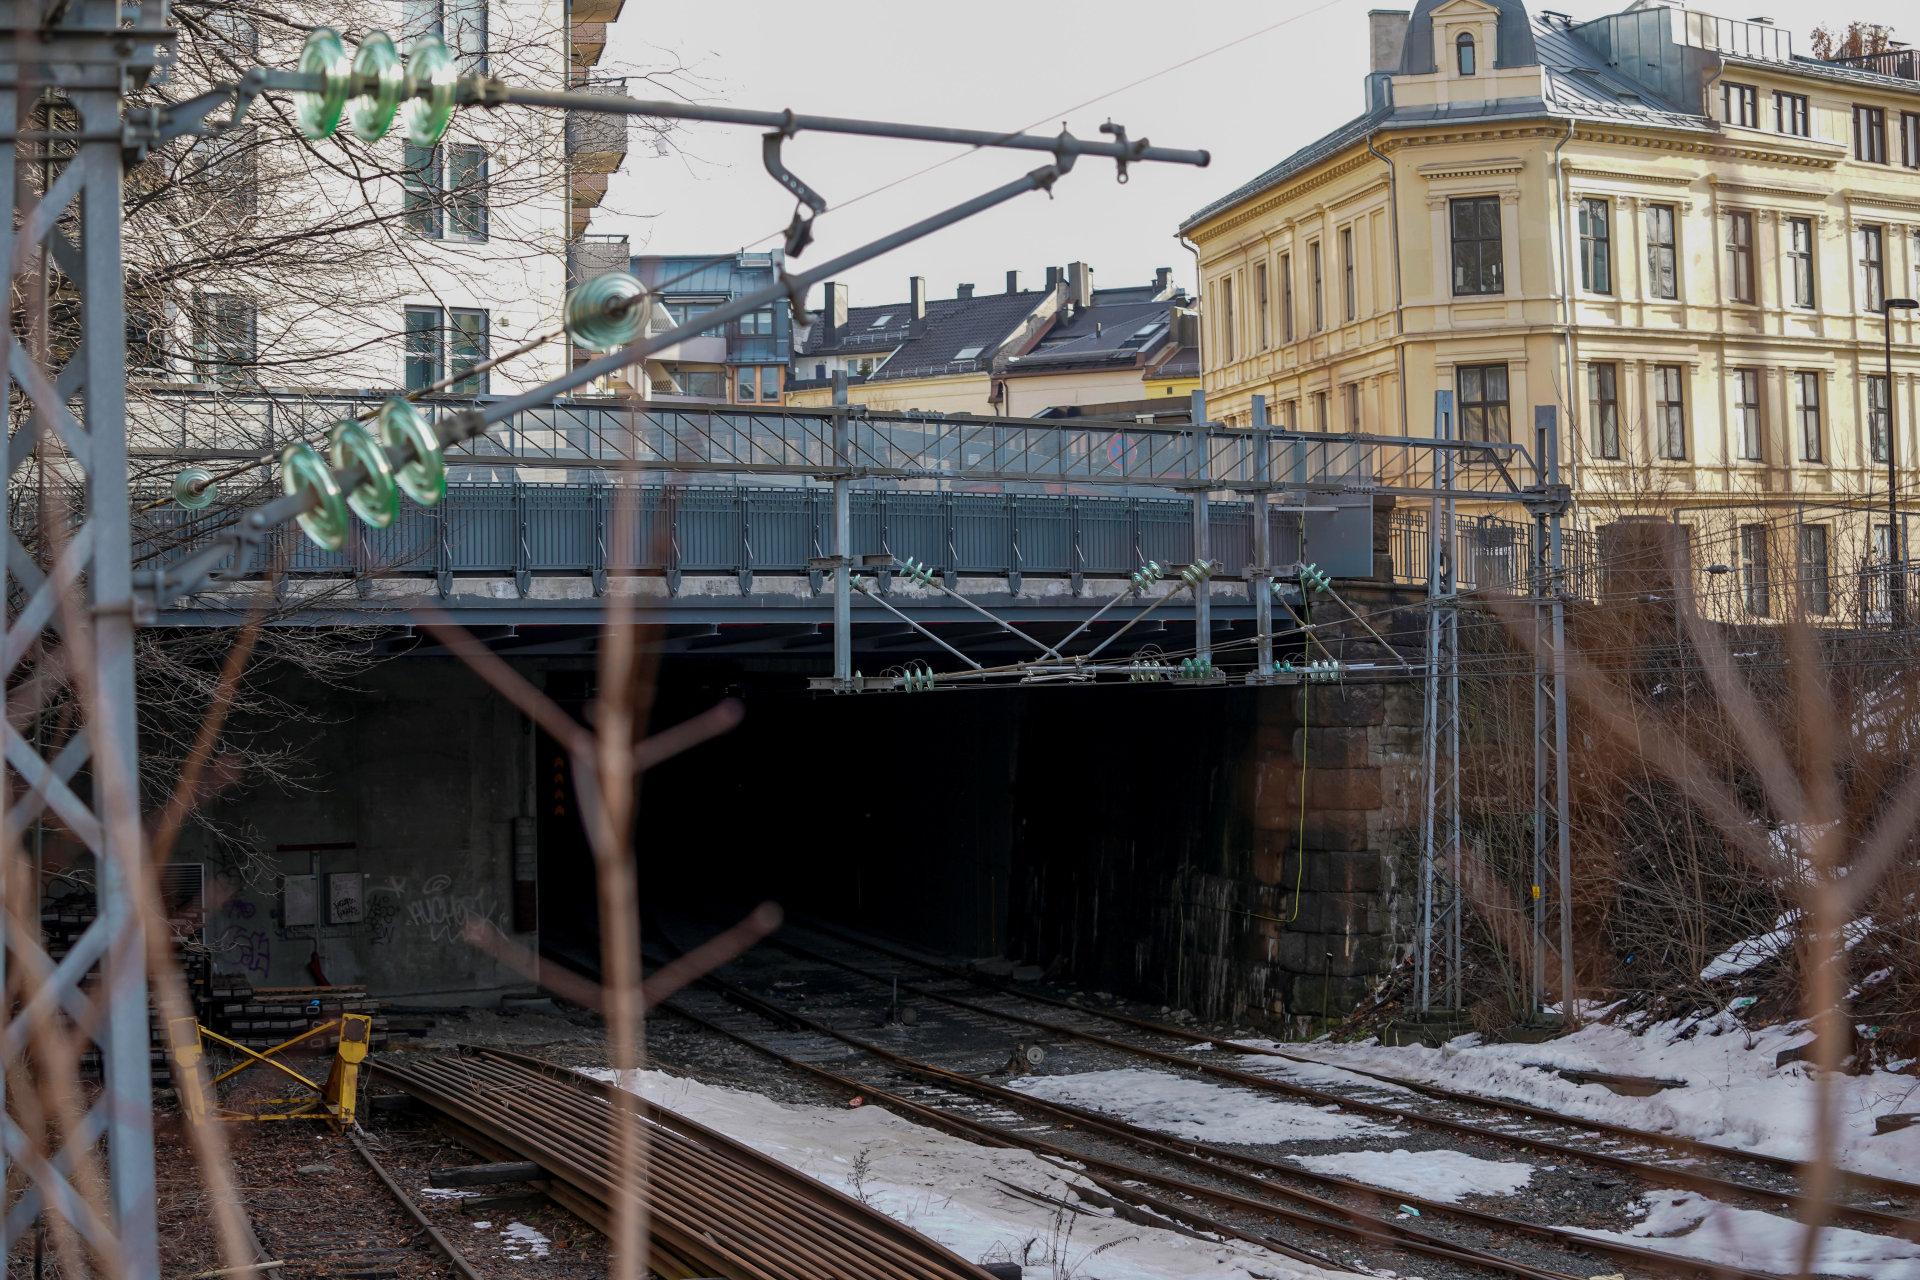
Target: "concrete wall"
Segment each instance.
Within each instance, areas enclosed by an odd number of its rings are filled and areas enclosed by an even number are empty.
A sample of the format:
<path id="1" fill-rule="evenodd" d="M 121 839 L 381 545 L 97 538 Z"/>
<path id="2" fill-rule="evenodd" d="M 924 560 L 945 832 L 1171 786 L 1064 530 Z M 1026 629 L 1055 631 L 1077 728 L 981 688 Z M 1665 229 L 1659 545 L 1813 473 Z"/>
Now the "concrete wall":
<path id="1" fill-rule="evenodd" d="M 310 985 L 309 957 L 317 951 L 327 980 L 336 983 L 365 982 L 374 994 L 473 993 L 526 985 L 496 960 L 463 940 L 463 929 L 476 924 L 528 947 L 535 943 L 533 932 L 514 933 L 514 820 L 527 814 L 531 739 L 525 720 L 456 662 L 405 658 L 352 679 L 353 691 L 294 685 L 282 691 L 287 700 L 322 717 L 326 723 L 301 725 L 282 736 L 302 752 L 312 773 L 310 791 L 256 791 L 219 806 L 212 817 L 247 833 L 248 841 L 278 872 L 243 881 L 238 860 L 217 850 L 204 834 L 190 832 L 175 860 L 207 863 L 208 930 L 217 972 L 238 973 L 256 985 Z M 281 878 L 319 870 L 322 887 L 343 887 L 329 875 L 360 874 L 363 909 L 336 923 L 327 892 L 319 894 L 319 928 L 287 926 Z"/>

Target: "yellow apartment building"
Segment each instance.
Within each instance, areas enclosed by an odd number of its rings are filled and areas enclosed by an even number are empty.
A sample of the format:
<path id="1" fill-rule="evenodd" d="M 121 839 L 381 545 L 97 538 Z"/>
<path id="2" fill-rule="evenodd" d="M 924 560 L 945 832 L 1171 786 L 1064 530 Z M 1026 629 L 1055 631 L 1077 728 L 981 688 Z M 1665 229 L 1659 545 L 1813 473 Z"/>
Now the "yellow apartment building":
<path id="1" fill-rule="evenodd" d="M 1920 68 L 1908 49 L 1840 65 L 1795 55 L 1792 34 L 1763 20 L 1733 21 L 1650 1 L 1587 23 L 1511 0 L 1423 0 L 1412 10 L 1370 12 L 1367 111 L 1191 216 L 1180 232 L 1195 248 L 1201 281 L 1203 385 L 1211 418 L 1245 424 L 1254 394 L 1266 396 L 1271 421 L 1298 429 L 1430 435 L 1434 391 L 1452 389 L 1463 436 L 1531 442 L 1533 405 L 1559 405 L 1578 524 L 1594 529 L 1627 514 L 1669 515 L 1692 528 L 1702 561 L 1738 562 L 1747 613 L 1777 612 L 1765 584 L 1785 566 L 1825 594 L 1830 575 L 1885 547 L 1888 517 L 1861 508 L 1870 493 L 1885 503 L 1890 411 L 1895 411 L 1903 493 L 1920 452 L 1916 313 L 1896 306 L 1920 290 Z M 1889 305 L 1894 376 L 1884 376 Z"/>

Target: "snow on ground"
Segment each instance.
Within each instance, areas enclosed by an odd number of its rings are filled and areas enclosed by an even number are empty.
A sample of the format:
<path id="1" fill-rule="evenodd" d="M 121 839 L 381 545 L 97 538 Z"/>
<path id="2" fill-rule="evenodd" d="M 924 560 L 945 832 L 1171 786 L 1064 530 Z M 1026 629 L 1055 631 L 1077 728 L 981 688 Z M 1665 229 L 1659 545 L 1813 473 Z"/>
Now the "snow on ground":
<path id="1" fill-rule="evenodd" d="M 1783 1274 L 1796 1274 L 1805 1227 L 1795 1221 L 1759 1211 L 1736 1208 L 1708 1200 L 1693 1192 L 1655 1191 L 1640 1197 L 1645 1218 L 1625 1232 L 1572 1229 L 1583 1235 L 1628 1243 L 1733 1267 Z M 1813 1271 L 1821 1275 L 1888 1280 L 1920 1280 L 1920 1246 L 1903 1240 L 1846 1229 L 1824 1229 Z"/>
<path id="2" fill-rule="evenodd" d="M 550 1253 L 551 1239 L 530 1225 L 515 1221 L 508 1224 L 501 1233 L 510 1254 L 517 1258 L 546 1258 Z"/>
<path id="3" fill-rule="evenodd" d="M 1031 1280 L 1064 1280 L 1068 1275 L 1106 1280 L 1289 1280 L 1335 1276 L 1240 1242 L 1213 1243 L 1126 1222 L 1088 1204 L 1083 1215 L 1036 1202 L 1012 1188 L 1054 1200 L 1075 1201 L 1084 1180 L 1027 1152 L 984 1147 L 902 1119 L 876 1104 L 853 1109 L 786 1105 L 757 1094 L 720 1088 L 655 1070 L 627 1074 L 623 1086 L 854 1197 L 940 1242 L 967 1260 L 1022 1261 Z M 603 1081 L 616 1078 L 610 1070 L 585 1072 Z"/>
<path id="4" fill-rule="evenodd" d="M 1313 1171 L 1370 1183 L 1375 1186 L 1452 1204 L 1474 1195 L 1508 1195 L 1525 1188 L 1531 1180 L 1533 1167 L 1525 1163 L 1492 1161 L 1452 1151 L 1413 1151 L 1398 1149 L 1391 1151 L 1354 1151 L 1322 1155 L 1292 1157 L 1293 1161 Z"/>
<path id="5" fill-rule="evenodd" d="M 1811 1157 L 1815 1079 L 1811 1068 L 1798 1062 L 1775 1068 L 1777 1054 L 1812 1039 L 1803 1023 L 1748 1031 L 1729 1013 L 1699 1021 L 1685 1020 L 1648 1026 L 1639 1035 L 1624 1026 L 1596 1024 L 1546 1044 L 1482 1044 L 1468 1035 L 1437 1049 L 1323 1042 L 1285 1045 L 1285 1049 L 1327 1064 L 1362 1067 L 1483 1096 L 1519 1100 L 1572 1116 L 1627 1125 L 1797 1159 Z M 1920 1079 L 1882 1070 L 1859 1076 L 1836 1075 L 1829 1082 L 1836 1104 L 1839 1162 L 1850 1169 L 1912 1180 L 1920 1169 L 1920 1126 L 1876 1136 L 1874 1117 L 1889 1112 L 1920 1109 Z M 1576 1084 L 1553 1073 L 1563 1067 L 1686 1080 L 1686 1086 L 1639 1098 L 1618 1096 L 1598 1084 Z"/>
<path id="6" fill-rule="evenodd" d="M 1183 1138 L 1237 1144 L 1263 1144 L 1321 1140 L 1339 1141 L 1397 1134 L 1399 1130 L 1326 1107 L 1285 1100 L 1243 1088 L 1215 1084 L 1196 1077 L 1142 1069 L 1118 1069 L 1057 1076 L 1027 1076 L 1011 1082 L 1010 1087 L 1043 1099 L 1114 1115 L 1155 1131 Z"/>

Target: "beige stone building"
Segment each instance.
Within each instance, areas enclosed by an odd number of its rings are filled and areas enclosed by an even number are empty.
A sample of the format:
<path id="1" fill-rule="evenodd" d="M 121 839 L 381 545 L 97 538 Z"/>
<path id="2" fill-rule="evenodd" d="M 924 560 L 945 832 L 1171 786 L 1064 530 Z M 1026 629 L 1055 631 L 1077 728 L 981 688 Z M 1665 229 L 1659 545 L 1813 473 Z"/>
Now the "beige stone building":
<path id="1" fill-rule="evenodd" d="M 1920 313 L 1892 311 L 1893 380 L 1884 375 L 1887 305 L 1920 292 L 1920 68 L 1910 50 L 1839 65 L 1796 55 L 1792 34 L 1763 20 L 1732 21 L 1648 1 L 1588 23 L 1510 0 L 1423 0 L 1410 12 L 1372 11 L 1366 112 L 1190 217 L 1180 231 L 1196 247 L 1201 281 L 1203 383 L 1212 417 L 1246 423 L 1254 394 L 1266 396 L 1272 421 L 1308 430 L 1431 434 L 1435 390 L 1453 390 L 1464 436 L 1531 442 L 1533 405 L 1559 405 L 1581 526 L 1598 527 L 1626 512 L 1667 515 L 1691 527 L 1701 559 L 1736 567 L 1745 612 L 1778 613 L 1778 578 L 1790 571 L 1816 596 L 1884 541 L 1889 411 L 1896 412 L 1903 498 L 1919 454 Z"/>

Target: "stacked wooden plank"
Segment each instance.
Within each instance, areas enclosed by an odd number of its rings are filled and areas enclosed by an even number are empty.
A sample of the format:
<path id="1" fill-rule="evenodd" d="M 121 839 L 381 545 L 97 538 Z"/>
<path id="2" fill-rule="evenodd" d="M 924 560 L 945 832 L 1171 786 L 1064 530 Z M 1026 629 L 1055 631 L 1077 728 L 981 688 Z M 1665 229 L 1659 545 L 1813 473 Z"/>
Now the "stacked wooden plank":
<path id="1" fill-rule="evenodd" d="M 394 1035 L 413 1035 L 433 1028 L 431 1017 L 387 1010 L 381 1001 L 368 995 L 365 984 L 294 986 L 253 986 L 242 978 L 224 974 L 215 978 L 208 1015 L 202 1020 L 212 1029 L 249 1048 L 265 1050 L 344 1013 L 361 1013 L 373 1016 L 374 1047 L 379 1048 Z"/>

